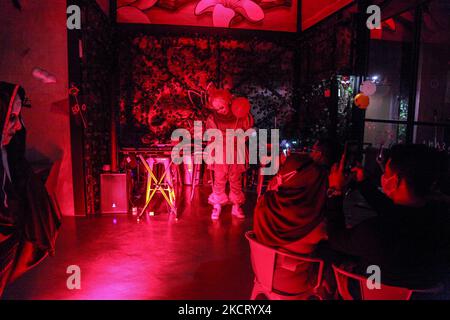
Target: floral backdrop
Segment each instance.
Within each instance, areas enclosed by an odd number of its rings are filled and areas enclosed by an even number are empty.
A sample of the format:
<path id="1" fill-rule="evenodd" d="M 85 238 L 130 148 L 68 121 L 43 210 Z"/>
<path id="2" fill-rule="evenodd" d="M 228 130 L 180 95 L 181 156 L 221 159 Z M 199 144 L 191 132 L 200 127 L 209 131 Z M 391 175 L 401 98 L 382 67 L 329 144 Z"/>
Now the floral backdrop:
<path id="1" fill-rule="evenodd" d="M 281 45 L 272 41 L 253 39 L 244 41 L 206 36 L 187 37 L 155 36 L 142 34 L 137 36 L 123 36 L 120 48 L 120 123 L 119 138 L 121 146 L 131 146 L 136 147 L 169 142 L 172 131 L 177 128 L 193 128 L 193 120 L 204 120 L 209 112 L 205 107 L 206 91 L 209 84 L 230 89 L 235 96 L 243 96 L 249 98 L 257 128 L 274 128 L 276 122 L 278 128 L 286 127 L 295 120 L 295 112 L 293 106 L 293 69 L 294 49 L 285 44 Z"/>

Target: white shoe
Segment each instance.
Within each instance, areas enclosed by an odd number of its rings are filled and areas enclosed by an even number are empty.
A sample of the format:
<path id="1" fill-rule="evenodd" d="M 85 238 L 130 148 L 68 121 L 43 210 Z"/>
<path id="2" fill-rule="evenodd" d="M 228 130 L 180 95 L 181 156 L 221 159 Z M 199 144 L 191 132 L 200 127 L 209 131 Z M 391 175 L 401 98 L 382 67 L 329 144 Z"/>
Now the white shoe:
<path id="1" fill-rule="evenodd" d="M 231 210 L 232 215 L 236 217 L 237 218 L 241 219 L 245 219 L 246 217 L 244 213 L 242 208 L 238 205 L 233 205 L 232 208 L 232 212 Z"/>
<path id="2" fill-rule="evenodd" d="M 220 216 L 222 208 L 222 206 L 220 205 L 214 205 L 213 210 L 211 215 L 211 219 L 214 220 L 218 220 Z"/>

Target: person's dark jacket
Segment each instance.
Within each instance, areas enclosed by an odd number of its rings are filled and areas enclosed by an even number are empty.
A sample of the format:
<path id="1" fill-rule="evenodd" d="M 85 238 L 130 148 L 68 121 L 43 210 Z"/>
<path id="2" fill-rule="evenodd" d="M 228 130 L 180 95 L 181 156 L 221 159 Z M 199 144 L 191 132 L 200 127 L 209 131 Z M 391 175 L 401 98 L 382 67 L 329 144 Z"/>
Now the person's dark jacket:
<path id="1" fill-rule="evenodd" d="M 358 272 L 364 275 L 369 265 L 376 265 L 380 267 L 382 284 L 400 286 L 417 289 L 431 286 L 446 278 L 450 264 L 450 215 L 446 206 L 438 203 L 429 203 L 422 207 L 415 208 L 396 205 L 374 186 L 367 181 L 359 183 L 359 189 L 362 194 L 377 213 L 377 217 L 371 218 L 350 229 L 346 228 L 342 207 L 343 197 L 333 197 L 328 199 L 327 203 L 328 233 L 329 243 L 332 249 L 357 258 Z"/>

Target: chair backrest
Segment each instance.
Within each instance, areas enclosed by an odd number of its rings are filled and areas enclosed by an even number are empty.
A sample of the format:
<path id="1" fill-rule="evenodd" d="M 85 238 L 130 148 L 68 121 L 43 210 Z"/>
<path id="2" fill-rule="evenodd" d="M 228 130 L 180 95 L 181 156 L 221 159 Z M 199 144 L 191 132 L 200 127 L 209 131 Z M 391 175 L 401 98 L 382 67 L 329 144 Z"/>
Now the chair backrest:
<path id="1" fill-rule="evenodd" d="M 351 293 L 349 287 L 350 279 L 355 280 L 358 284 L 360 296 L 360 300 L 410 300 L 413 290 L 406 288 L 390 286 L 381 283 L 379 289 L 370 289 L 367 285 L 367 278 L 363 276 L 352 273 L 333 265 L 333 268 L 337 284 L 339 293 L 344 300 L 356 300 L 355 293 Z"/>
<path id="2" fill-rule="evenodd" d="M 262 287 L 269 291 L 274 291 L 273 283 L 276 263 L 277 259 L 284 258 L 288 258 L 292 261 L 302 264 L 306 263 L 311 264 L 317 264 L 318 267 L 317 278 L 314 289 L 318 288 L 321 284 L 323 275 L 324 261 L 322 260 L 285 252 L 263 245 L 257 241 L 255 235 L 252 231 L 248 231 L 245 235 L 248 241 L 250 246 L 252 267 L 256 278 Z"/>
<path id="3" fill-rule="evenodd" d="M 273 275 L 275 267 L 275 263 L 276 251 L 273 249 L 265 246 L 256 241 L 255 235 L 252 231 L 248 231 L 245 235 L 249 242 L 252 267 L 256 278 L 263 287 L 267 290 L 272 290 L 273 284 Z"/>

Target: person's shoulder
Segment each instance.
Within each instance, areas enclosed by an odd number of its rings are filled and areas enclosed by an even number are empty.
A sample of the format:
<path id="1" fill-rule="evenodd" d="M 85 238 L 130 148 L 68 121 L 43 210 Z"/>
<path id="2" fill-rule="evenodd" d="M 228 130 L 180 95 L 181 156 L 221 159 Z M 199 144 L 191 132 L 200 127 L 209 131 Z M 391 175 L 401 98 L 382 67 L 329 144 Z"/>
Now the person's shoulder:
<path id="1" fill-rule="evenodd" d="M 287 156 L 280 169 L 280 173 L 282 174 L 297 170 L 297 172 L 305 172 L 306 167 L 310 167 L 313 163 L 310 157 L 306 155 L 306 156 L 302 154 L 289 154 L 291 155 Z"/>
<path id="2" fill-rule="evenodd" d="M 295 156 L 298 160 L 299 161 L 303 163 L 310 162 L 312 162 L 312 160 L 310 156 L 308 154 L 304 153 L 297 153 L 290 156 Z"/>
<path id="3" fill-rule="evenodd" d="M 301 165 L 309 164 L 313 164 L 313 161 L 309 155 L 305 153 L 294 153 L 290 155 L 289 154 L 288 159 L 297 163 Z"/>

